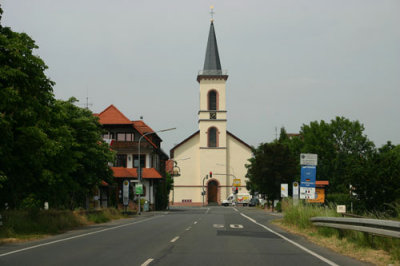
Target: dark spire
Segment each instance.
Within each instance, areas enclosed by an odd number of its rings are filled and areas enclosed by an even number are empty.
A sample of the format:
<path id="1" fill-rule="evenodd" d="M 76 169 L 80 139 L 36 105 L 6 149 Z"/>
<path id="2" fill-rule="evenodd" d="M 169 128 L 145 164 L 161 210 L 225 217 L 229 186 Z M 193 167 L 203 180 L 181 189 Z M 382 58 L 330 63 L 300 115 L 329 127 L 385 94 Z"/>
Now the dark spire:
<path id="1" fill-rule="evenodd" d="M 206 73 L 207 71 L 214 72 L 211 70 L 221 70 L 221 65 L 218 50 L 213 21 L 211 21 L 206 52 L 204 67 L 203 69 Z"/>
<path id="2" fill-rule="evenodd" d="M 213 19 L 211 21 L 210 28 L 207 45 L 205 58 L 203 70 L 199 72 L 197 79 L 199 81 L 203 78 L 211 77 L 214 78 L 218 77 L 226 80 L 228 77 L 226 71 L 222 71 L 219 55 L 216 37 L 214 28 Z"/>

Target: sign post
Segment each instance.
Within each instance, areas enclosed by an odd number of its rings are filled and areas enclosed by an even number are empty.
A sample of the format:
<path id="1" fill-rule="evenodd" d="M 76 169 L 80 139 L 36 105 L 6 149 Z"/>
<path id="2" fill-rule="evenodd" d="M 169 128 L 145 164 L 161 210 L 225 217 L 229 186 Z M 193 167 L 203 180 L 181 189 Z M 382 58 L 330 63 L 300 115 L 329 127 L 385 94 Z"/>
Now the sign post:
<path id="1" fill-rule="evenodd" d="M 318 160 L 318 155 L 316 154 L 300 154 L 301 173 L 300 192 L 300 199 L 315 199 L 315 195 L 316 191 L 315 189 L 316 177 L 316 168 Z"/>
<path id="2" fill-rule="evenodd" d="M 128 206 L 129 202 L 129 180 L 124 180 L 123 185 L 123 204 L 125 207 Z"/>
<path id="3" fill-rule="evenodd" d="M 293 190 L 292 194 L 293 202 L 294 206 L 297 206 L 298 205 L 299 197 L 299 183 L 297 182 L 293 182 Z"/>

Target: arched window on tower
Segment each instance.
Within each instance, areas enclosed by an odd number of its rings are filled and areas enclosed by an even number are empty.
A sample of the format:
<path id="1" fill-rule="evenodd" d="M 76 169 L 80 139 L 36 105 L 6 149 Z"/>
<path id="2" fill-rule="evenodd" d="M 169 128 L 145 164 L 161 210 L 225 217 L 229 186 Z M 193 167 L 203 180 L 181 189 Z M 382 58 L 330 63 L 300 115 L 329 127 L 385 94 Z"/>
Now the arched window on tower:
<path id="1" fill-rule="evenodd" d="M 217 128 L 213 127 L 210 127 L 208 130 L 208 147 L 218 147 L 218 133 Z"/>
<path id="2" fill-rule="evenodd" d="M 208 94 L 208 110 L 217 110 L 218 108 L 218 96 L 217 91 L 213 90 L 210 90 Z"/>

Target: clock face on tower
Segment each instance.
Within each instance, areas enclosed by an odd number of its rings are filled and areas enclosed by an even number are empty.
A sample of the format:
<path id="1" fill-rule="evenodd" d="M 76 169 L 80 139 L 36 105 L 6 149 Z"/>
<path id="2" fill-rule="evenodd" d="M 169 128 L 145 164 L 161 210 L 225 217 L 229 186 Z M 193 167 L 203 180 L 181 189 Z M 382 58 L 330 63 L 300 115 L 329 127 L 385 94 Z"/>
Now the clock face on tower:
<path id="1" fill-rule="evenodd" d="M 216 116 L 216 112 L 210 112 L 210 119 L 216 119 L 217 115 Z"/>

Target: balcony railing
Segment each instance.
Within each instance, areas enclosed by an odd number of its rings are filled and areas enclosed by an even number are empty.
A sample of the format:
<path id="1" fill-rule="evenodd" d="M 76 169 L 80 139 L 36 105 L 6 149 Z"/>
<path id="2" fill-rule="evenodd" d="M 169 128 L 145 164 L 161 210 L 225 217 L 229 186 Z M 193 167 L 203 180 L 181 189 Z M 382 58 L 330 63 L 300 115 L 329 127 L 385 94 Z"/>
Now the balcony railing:
<path id="1" fill-rule="evenodd" d="M 199 76 L 214 76 L 227 75 L 227 70 L 200 70 L 198 73 Z"/>

